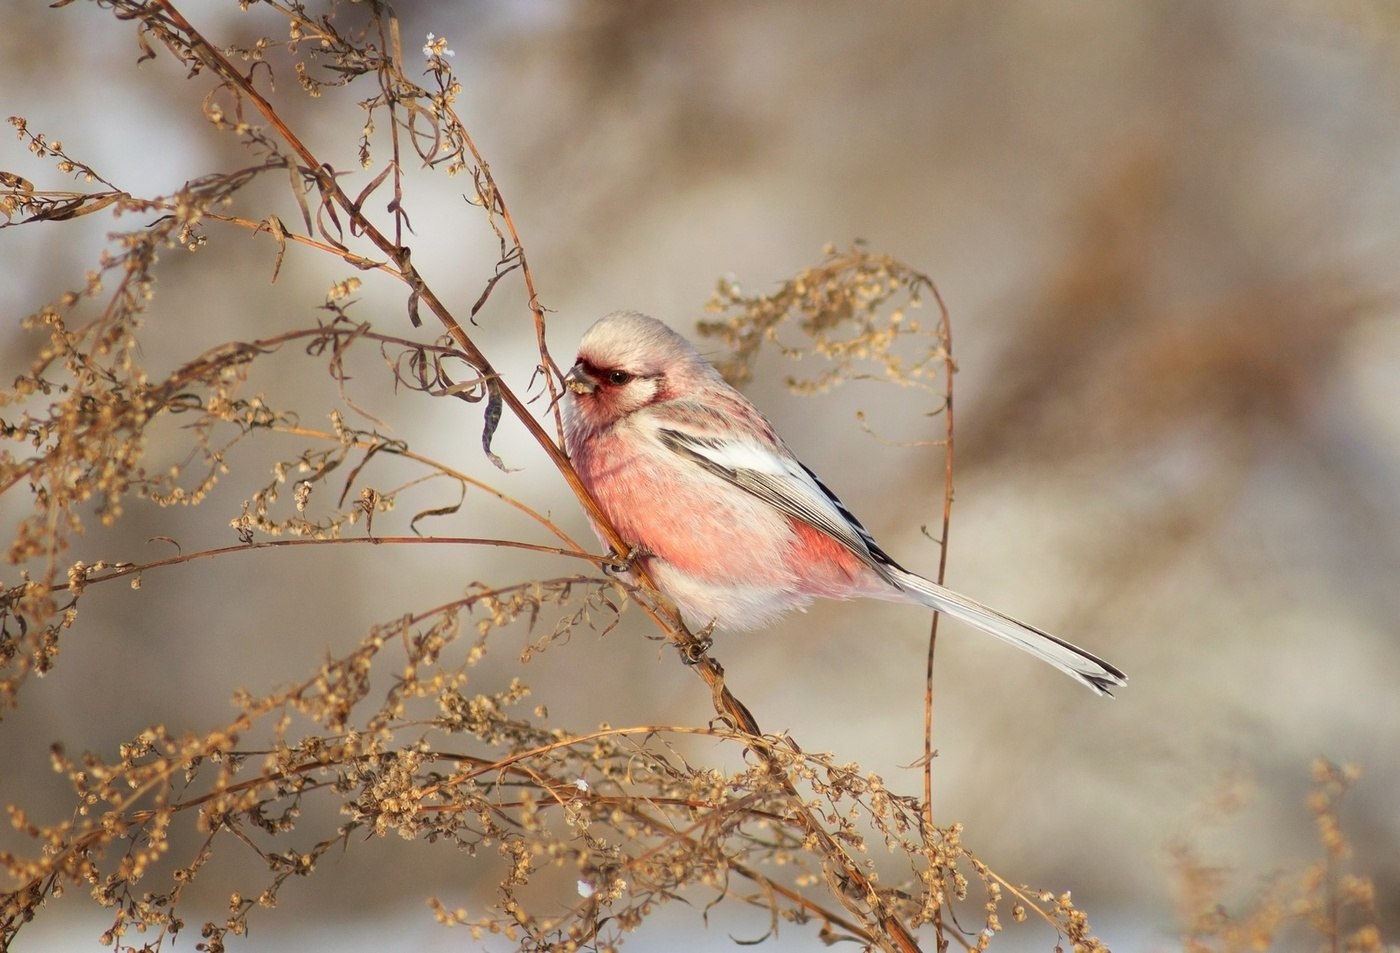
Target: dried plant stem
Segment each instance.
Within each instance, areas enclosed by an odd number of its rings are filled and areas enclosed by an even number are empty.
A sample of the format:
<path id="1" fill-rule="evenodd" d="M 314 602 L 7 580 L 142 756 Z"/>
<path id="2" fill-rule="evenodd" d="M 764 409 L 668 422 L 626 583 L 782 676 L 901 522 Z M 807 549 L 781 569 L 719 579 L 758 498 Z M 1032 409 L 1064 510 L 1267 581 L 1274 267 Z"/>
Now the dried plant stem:
<path id="1" fill-rule="evenodd" d="M 945 580 L 950 537 L 951 513 L 954 490 L 954 379 L 956 368 L 953 356 L 952 328 L 949 313 L 936 285 L 930 284 L 930 289 L 939 309 L 939 334 L 944 343 L 944 402 L 943 406 L 944 432 L 943 444 L 945 466 L 938 567 L 935 578 L 941 585 Z M 926 665 L 923 713 L 924 726 L 922 759 L 924 842 L 933 862 L 932 845 L 935 829 L 932 778 L 932 766 L 935 755 L 933 744 L 934 668 L 940 613 L 935 612 L 930 621 Z M 941 907 L 934 912 L 934 925 L 940 951 L 947 950 Z M 960 943 L 962 938 L 954 932 Z"/>
<path id="2" fill-rule="evenodd" d="M 945 581 L 949 546 L 952 507 L 954 492 L 954 381 L 956 366 L 953 356 L 952 328 L 948 310 L 936 286 L 930 283 L 930 289 L 939 310 L 939 335 L 944 343 L 944 401 L 942 411 L 944 423 L 944 437 L 942 443 L 944 454 L 943 498 L 938 565 L 935 580 L 942 585 Z M 932 763 L 935 756 L 933 745 L 933 672 L 940 614 L 935 612 L 931 620 L 927 650 L 924 705 L 923 770 L 924 820 L 928 832 L 935 831 L 932 789 Z"/>
<path id="3" fill-rule="evenodd" d="M 482 546 L 518 549 L 551 555 L 578 558 L 597 563 L 598 557 L 573 550 L 506 539 L 458 537 L 390 536 L 365 536 L 334 538 L 306 538 L 255 541 L 176 555 L 143 563 L 95 564 L 83 567 L 80 582 L 58 583 L 52 586 L 53 591 L 64 591 L 71 588 L 141 574 L 151 570 L 187 563 L 192 561 L 268 549 L 314 546 L 371 545 L 447 545 Z"/>

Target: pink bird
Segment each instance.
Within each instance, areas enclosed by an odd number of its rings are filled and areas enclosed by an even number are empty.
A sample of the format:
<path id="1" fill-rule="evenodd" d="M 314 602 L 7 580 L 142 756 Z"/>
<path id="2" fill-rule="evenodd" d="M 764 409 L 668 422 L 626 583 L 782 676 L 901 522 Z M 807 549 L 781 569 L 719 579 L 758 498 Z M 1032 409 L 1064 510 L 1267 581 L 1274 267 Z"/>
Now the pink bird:
<path id="1" fill-rule="evenodd" d="M 708 363 L 684 337 L 648 315 L 623 310 L 600 319 L 583 336 L 575 364 L 566 376 L 565 431 L 567 450 L 583 483 L 661 591 L 672 599 L 690 622 L 727 629 L 755 628 L 820 597 L 839 599 L 866 597 L 920 605 L 943 612 L 1028 652 L 1104 695 L 1127 679 L 1117 668 L 1080 648 L 903 569 L 886 554 L 849 510 L 793 455 L 764 416 Z"/>

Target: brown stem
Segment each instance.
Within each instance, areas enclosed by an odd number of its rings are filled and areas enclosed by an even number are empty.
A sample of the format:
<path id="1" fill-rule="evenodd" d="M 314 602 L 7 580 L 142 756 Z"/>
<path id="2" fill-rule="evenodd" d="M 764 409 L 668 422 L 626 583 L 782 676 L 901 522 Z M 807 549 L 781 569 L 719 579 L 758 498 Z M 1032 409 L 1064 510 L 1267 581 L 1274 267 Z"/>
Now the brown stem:
<path id="1" fill-rule="evenodd" d="M 939 551 L 940 556 L 935 580 L 941 585 L 945 579 L 948 556 L 951 514 L 954 488 L 954 377 L 956 366 L 953 357 L 952 333 L 949 313 L 936 286 L 929 285 L 940 310 L 939 333 L 944 345 L 945 393 L 944 413 L 945 425 L 944 452 L 945 460 L 944 493 Z M 931 836 L 934 829 L 932 798 L 933 724 L 933 670 L 940 613 L 935 612 L 931 620 L 927 654 L 924 708 L 923 772 L 925 841 Z"/>

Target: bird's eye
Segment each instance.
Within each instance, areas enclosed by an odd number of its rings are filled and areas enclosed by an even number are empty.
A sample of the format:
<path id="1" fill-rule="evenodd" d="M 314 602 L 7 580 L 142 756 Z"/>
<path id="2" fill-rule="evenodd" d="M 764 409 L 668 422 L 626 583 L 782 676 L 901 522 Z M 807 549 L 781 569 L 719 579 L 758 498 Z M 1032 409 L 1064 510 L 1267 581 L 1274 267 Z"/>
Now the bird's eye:
<path id="1" fill-rule="evenodd" d="M 621 386 L 630 382 L 634 379 L 634 375 L 622 370 L 613 370 L 607 376 L 608 381 L 613 385 Z"/>

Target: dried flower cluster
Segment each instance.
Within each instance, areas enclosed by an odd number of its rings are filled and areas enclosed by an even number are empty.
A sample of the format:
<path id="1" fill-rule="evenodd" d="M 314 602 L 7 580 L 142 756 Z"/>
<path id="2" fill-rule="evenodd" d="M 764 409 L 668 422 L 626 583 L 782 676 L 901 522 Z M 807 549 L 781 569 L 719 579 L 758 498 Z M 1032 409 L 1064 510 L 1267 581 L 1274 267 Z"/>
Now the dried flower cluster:
<path id="1" fill-rule="evenodd" d="M 1185 929 L 1182 946 L 1185 953 L 1244 953 L 1257 950 L 1290 949 L 1346 950 L 1350 953 L 1384 953 L 1395 948 L 1382 941 L 1375 885 L 1368 876 L 1348 870 L 1351 848 L 1341 829 L 1340 813 L 1347 790 L 1361 775 L 1356 766 L 1339 766 L 1319 757 L 1311 767 L 1315 789 L 1306 802 L 1317 829 L 1321 858 L 1297 870 L 1276 872 L 1264 878 L 1260 889 L 1232 909 L 1220 900 L 1230 886 L 1229 869 L 1206 861 L 1192 843 L 1177 843 L 1172 852 L 1179 886 L 1178 903 Z M 1215 823 L 1242 808 L 1242 798 L 1234 791 L 1204 820 Z"/>
<path id="2" fill-rule="evenodd" d="M 721 316 L 700 324 L 701 333 L 720 338 L 732 353 L 720 366 L 727 379 L 737 384 L 749 381 L 760 348 L 767 342 L 793 361 L 820 357 L 824 369 L 810 378 L 787 377 L 788 386 L 797 393 L 818 393 L 848 380 L 869 379 L 928 388 L 950 359 L 945 320 L 926 327 L 908 313 L 920 307 L 927 294 L 943 309 L 936 287 L 928 277 L 892 257 L 870 253 L 859 242 L 845 252 L 828 245 L 823 263 L 805 270 L 768 295 L 746 295 L 736 280 L 722 279 L 706 310 Z M 793 327 L 806 338 L 797 344 L 786 343 L 779 332 Z M 907 339 L 922 339 L 911 359 L 903 345 Z"/>

